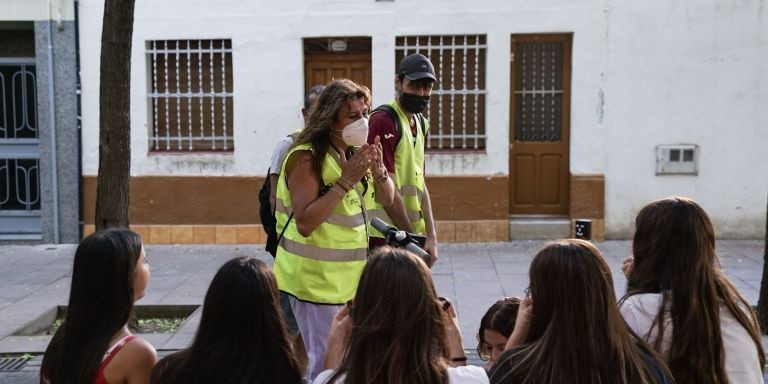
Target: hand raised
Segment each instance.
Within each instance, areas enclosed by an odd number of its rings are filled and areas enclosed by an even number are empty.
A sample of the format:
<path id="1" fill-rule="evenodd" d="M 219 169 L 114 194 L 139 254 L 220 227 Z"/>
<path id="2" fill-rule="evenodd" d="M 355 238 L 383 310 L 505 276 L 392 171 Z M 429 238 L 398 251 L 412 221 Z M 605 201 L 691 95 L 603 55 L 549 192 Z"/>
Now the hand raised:
<path id="1" fill-rule="evenodd" d="M 386 168 L 383 161 L 383 152 L 382 147 L 380 141 L 380 136 L 377 135 L 374 139 L 373 145 L 371 145 L 374 149 L 373 163 L 372 164 L 371 169 L 374 179 L 378 179 L 387 172 Z"/>
<path id="2" fill-rule="evenodd" d="M 527 338 L 530 328 L 533 316 L 533 303 L 530 297 L 521 300 L 519 307 L 513 332 L 508 339 L 505 348 L 507 350 L 520 345 L 524 343 Z"/>
<path id="3" fill-rule="evenodd" d="M 341 177 L 351 186 L 357 183 L 368 171 L 373 161 L 375 149 L 371 146 L 367 144 L 363 144 L 349 159 L 346 158 L 346 154 L 342 152 L 339 157 L 342 169 L 342 173 Z"/>
<path id="4" fill-rule="evenodd" d="M 633 255 L 631 255 L 622 260 L 622 263 L 621 270 L 628 279 L 630 275 L 633 272 L 635 263 Z"/>

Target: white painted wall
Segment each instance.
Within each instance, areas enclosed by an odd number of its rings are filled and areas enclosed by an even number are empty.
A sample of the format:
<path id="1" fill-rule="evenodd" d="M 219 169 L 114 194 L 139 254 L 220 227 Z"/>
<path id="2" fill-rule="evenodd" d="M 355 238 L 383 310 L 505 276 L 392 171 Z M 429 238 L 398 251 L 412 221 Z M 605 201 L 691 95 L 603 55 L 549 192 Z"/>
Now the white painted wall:
<path id="1" fill-rule="evenodd" d="M 74 20 L 74 0 L 0 0 L 0 21 L 29 21 L 53 19 L 54 20 Z"/>
<path id="2" fill-rule="evenodd" d="M 715 221 L 717 233 L 724 237 L 761 237 L 765 234 L 766 200 L 768 193 L 768 46 L 768 13 L 763 9 L 764 1 L 724 1 L 706 0 L 681 2 L 627 2 L 610 10 L 607 57 L 604 130 L 606 189 L 606 235 L 616 237 L 631 234 L 636 213 L 648 201 L 670 195 L 686 195 L 700 202 Z M 699 176 L 655 176 L 654 147 L 659 144 L 673 144 L 690 143 L 700 145 Z M 590 171 L 590 166 L 575 166 L 573 172 Z"/>
<path id="3" fill-rule="evenodd" d="M 487 150 L 485 154 L 431 155 L 426 164 L 431 175 L 508 175 L 510 35 L 516 33 L 569 32 L 574 33 L 571 112 L 571 173 L 604 173 L 606 177 L 606 233 L 612 237 L 628 237 L 636 211 L 649 200 L 672 194 L 688 195 L 700 201 L 714 218 L 722 235 L 757 238 L 762 234 L 768 188 L 768 114 L 763 106 L 768 102 L 766 72 L 768 60 L 768 17 L 763 9 L 763 1 L 705 0 L 622 2 L 601 1 L 443 0 L 398 0 L 387 2 L 342 0 L 226 1 L 136 1 L 132 75 L 132 175 L 264 175 L 274 143 L 301 123 L 299 112 L 303 89 L 302 37 L 328 36 L 372 36 L 373 104 L 384 103 L 393 96 L 394 36 L 421 34 L 487 34 Z M 145 40 L 166 39 L 230 38 L 233 42 L 235 152 L 231 155 L 148 155 L 147 139 L 148 121 Z M 98 81 L 102 0 L 82 0 L 80 25 L 83 93 L 83 174 L 95 175 L 98 168 Z M 699 176 L 654 176 L 654 145 L 686 142 L 701 145 Z"/>

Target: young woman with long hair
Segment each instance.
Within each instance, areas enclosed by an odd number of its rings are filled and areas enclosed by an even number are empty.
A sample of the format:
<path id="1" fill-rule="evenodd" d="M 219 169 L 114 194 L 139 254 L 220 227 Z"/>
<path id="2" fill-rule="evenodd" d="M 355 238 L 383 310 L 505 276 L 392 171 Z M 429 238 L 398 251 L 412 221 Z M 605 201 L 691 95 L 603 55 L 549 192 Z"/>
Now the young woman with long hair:
<path id="1" fill-rule="evenodd" d="M 508 343 L 508 350 L 500 356 L 491 372 L 491 383 L 553 384 L 558 383 L 592 384 L 667 383 L 666 368 L 650 350 L 633 335 L 619 313 L 614 292 L 611 272 L 601 253 L 590 243 L 580 240 L 564 240 L 547 244 L 534 258 L 529 269 L 530 297 L 522 301 L 514 331 Z"/>
<path id="2" fill-rule="evenodd" d="M 363 272 L 354 301 L 339 312 L 332 329 L 325 361 L 327 370 L 320 374 L 314 383 L 419 384 L 458 383 L 488 383 L 487 375 L 482 368 L 473 366 L 451 367 L 466 362 L 461 343 L 461 338 L 453 308 L 449 302 L 440 300 L 437 296 L 428 267 L 421 259 L 408 251 L 383 246 L 374 251 Z"/>
<path id="3" fill-rule="evenodd" d="M 650 203 L 641 210 L 636 219 L 636 230 L 633 242 L 633 265 L 629 269 L 627 291 L 621 302 L 621 312 L 631 327 L 664 357 L 677 383 L 762 383 L 765 360 L 757 322 L 749 304 L 722 272 L 715 251 L 715 237 L 712 222 L 701 206 L 691 199 L 680 197 L 670 197 Z"/>
<path id="4" fill-rule="evenodd" d="M 70 383 L 92 383 L 96 384 L 117 383 L 147 383 L 156 360 L 155 350 L 150 344 L 131 335 L 127 325 L 132 315 L 134 302 L 143 296 L 149 280 L 149 269 L 140 236 L 128 229 L 110 229 L 93 233 L 84 239 L 77 248 L 74 259 L 69 300 L 65 319 L 54 335 L 46 350 L 41 367 L 41 383 L 51 384 Z"/>
<path id="5" fill-rule="evenodd" d="M 384 205 L 391 204 L 395 188 L 382 161 L 380 139 L 370 145 L 366 142 L 368 134 L 367 119 L 370 103 L 370 93 L 367 88 L 344 78 L 332 82 L 321 92 L 301 134 L 287 155 L 278 181 L 276 195 L 276 232 L 281 234 L 274 267 L 279 289 L 290 296 L 290 303 L 309 357 L 308 378 L 312 379 L 322 368 L 322 362 L 330 325 L 341 306 L 354 296 L 360 274 L 366 261 L 368 249 L 369 217 L 366 210 L 376 201 Z"/>
<path id="6" fill-rule="evenodd" d="M 190 347 L 170 355 L 159 361 L 152 374 L 152 383 L 164 384 L 179 383 L 192 384 L 223 383 L 301 383 L 301 376 L 283 322 L 279 305 L 278 292 L 274 275 L 266 264 L 256 258 L 238 257 L 227 262 L 216 273 L 205 296 L 202 315 L 196 335 Z"/>
<path id="7" fill-rule="evenodd" d="M 507 341 L 513 331 L 521 299 L 516 297 L 506 297 L 495 302 L 487 311 L 481 319 L 477 337 L 478 341 L 477 352 L 482 360 L 487 360 L 492 364 L 505 349 Z"/>

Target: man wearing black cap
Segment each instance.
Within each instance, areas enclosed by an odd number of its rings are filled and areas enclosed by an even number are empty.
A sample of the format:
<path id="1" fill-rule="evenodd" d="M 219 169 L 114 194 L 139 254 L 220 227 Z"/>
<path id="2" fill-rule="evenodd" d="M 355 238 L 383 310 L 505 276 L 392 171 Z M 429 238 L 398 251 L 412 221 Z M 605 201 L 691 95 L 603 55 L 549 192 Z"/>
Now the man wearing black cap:
<path id="1" fill-rule="evenodd" d="M 396 98 L 374 110 L 369 122 L 369 133 L 368 142 L 372 144 L 376 136 L 380 137 L 383 155 L 383 161 L 396 186 L 394 201 L 390 206 L 385 207 L 377 205 L 370 211 L 371 215 L 406 231 L 427 236 L 425 250 L 431 255 L 432 265 L 437 259 L 437 239 L 429 194 L 424 181 L 424 152 L 429 123 L 422 114 L 428 105 L 433 86 L 437 83 L 433 65 L 427 57 L 417 53 L 407 56 L 400 62 L 395 79 Z M 370 244 L 373 248 L 384 243 L 382 234 L 374 230 L 371 234 Z"/>

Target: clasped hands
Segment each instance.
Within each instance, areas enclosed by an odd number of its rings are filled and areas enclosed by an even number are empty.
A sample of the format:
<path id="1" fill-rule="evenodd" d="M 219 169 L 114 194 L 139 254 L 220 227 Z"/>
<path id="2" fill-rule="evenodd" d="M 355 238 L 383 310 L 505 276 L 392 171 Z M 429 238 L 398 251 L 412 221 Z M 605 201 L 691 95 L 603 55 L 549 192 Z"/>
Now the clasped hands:
<path id="1" fill-rule="evenodd" d="M 361 180 L 370 169 L 374 180 L 377 180 L 385 175 L 387 171 L 384 165 L 381 145 L 379 136 L 376 136 L 373 144 L 365 144 L 358 149 L 348 160 L 344 152 L 340 153 L 340 161 L 342 169 L 342 173 L 341 178 L 351 186 L 355 184 L 357 180 Z"/>

